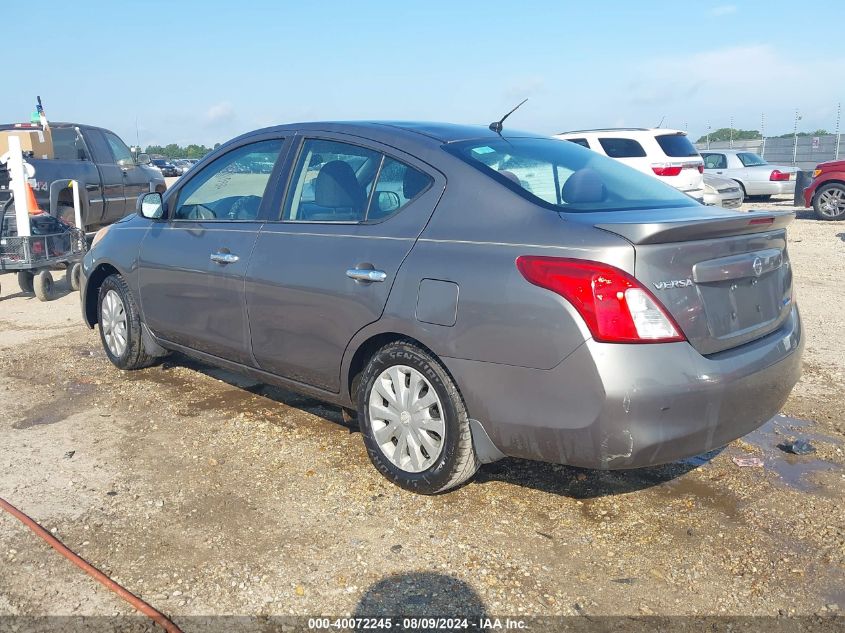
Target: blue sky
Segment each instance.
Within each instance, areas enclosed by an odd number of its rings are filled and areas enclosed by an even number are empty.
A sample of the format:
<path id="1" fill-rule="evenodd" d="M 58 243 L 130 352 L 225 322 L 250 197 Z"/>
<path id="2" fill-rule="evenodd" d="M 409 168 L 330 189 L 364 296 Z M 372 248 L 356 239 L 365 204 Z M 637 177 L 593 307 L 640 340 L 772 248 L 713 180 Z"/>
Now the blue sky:
<path id="1" fill-rule="evenodd" d="M 695 137 L 733 122 L 735 127 L 759 129 L 764 113 L 767 133 L 791 132 L 796 107 L 801 113 L 800 129 L 834 128 L 838 101 L 845 101 L 845 54 L 829 44 L 845 14 L 845 2 L 825 0 L 805 9 L 787 1 L 732 2 L 513 2 L 462 0 L 323 2 L 159 0 L 42 0 L 36 3 L 2 1 L 4 76 L 0 83 L 0 122 L 26 120 L 39 93 L 50 119 L 90 123 L 113 129 L 132 145 L 136 138 L 136 119 L 141 144 L 222 142 L 244 131 L 277 123 L 330 119 L 420 119 L 487 124 L 525 97 L 530 99 L 510 120 L 511 127 L 545 133 L 589 127 L 664 125 L 688 130 Z"/>

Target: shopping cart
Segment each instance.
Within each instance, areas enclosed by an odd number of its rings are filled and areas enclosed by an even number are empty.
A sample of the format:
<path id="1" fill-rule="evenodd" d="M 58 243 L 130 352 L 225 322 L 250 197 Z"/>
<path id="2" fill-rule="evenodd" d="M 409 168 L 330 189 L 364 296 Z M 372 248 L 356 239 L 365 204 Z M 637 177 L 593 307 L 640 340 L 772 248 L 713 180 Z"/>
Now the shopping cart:
<path id="1" fill-rule="evenodd" d="M 67 227 L 64 231 L 60 232 L 22 237 L 0 235 L 0 273 L 16 272 L 20 289 L 26 293 L 33 293 L 42 301 L 48 301 L 53 297 L 54 285 L 52 270 L 66 269 L 66 280 L 71 289 L 78 291 L 81 277 L 81 262 L 87 250 L 88 245 L 84 231 L 73 227 Z"/>

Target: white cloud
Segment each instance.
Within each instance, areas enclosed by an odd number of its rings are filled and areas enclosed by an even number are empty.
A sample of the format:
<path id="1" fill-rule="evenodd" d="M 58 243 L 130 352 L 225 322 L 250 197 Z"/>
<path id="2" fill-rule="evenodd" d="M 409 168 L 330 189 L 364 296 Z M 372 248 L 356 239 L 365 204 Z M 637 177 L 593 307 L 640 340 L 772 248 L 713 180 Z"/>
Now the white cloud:
<path id="1" fill-rule="evenodd" d="M 711 15 L 715 17 L 719 17 L 736 13 L 738 8 L 734 5 L 721 5 L 714 7 L 711 11 Z"/>
<path id="2" fill-rule="evenodd" d="M 214 127 L 220 126 L 231 123 L 235 117 L 235 113 L 232 104 L 228 102 L 220 102 L 209 107 L 206 111 L 204 117 L 204 122 L 207 126 Z"/>

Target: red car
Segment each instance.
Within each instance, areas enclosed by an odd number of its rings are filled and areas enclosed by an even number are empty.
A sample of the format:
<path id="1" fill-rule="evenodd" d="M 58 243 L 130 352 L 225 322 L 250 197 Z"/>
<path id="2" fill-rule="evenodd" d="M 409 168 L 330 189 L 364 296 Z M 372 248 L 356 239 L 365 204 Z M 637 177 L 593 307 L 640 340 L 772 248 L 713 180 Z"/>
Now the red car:
<path id="1" fill-rule="evenodd" d="M 845 160 L 838 160 L 819 164 L 813 173 L 814 180 L 804 191 L 805 206 L 814 208 L 816 216 L 822 220 L 845 220 Z"/>

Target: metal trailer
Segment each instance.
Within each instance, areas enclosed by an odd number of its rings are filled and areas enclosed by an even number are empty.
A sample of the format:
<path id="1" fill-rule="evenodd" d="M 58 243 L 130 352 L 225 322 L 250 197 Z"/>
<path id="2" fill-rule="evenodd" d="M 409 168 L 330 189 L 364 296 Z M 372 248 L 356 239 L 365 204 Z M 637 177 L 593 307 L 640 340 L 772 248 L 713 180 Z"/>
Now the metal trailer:
<path id="1" fill-rule="evenodd" d="M 16 137 L 10 137 L 10 146 L 8 154 L 0 158 L 8 165 L 12 178 L 12 197 L 0 210 L 0 273 L 16 272 L 19 286 L 23 292 L 33 292 L 42 302 L 53 298 L 54 282 L 51 270 L 65 269 L 68 284 L 72 290 L 79 290 L 82 260 L 89 246 L 84 231 L 73 226 L 62 231 L 48 234 L 32 234 L 30 223 L 30 204 L 27 194 L 27 179 L 34 175 L 33 167 L 25 162 Z M 2 231 L 8 206 L 15 201 L 16 236 L 3 236 Z M 77 226 L 81 226 L 80 208 L 78 187 L 73 182 L 73 200 Z"/>

